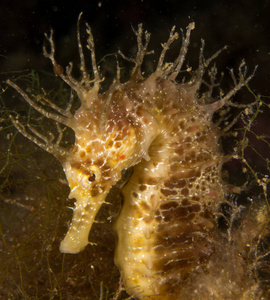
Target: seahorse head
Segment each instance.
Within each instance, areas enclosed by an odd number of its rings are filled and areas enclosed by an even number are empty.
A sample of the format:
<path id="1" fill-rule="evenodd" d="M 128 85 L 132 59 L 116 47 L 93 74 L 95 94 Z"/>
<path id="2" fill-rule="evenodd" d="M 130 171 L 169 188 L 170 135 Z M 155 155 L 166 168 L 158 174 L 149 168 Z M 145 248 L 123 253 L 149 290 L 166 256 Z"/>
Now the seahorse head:
<path id="1" fill-rule="evenodd" d="M 81 251 L 88 243 L 88 236 L 96 215 L 111 188 L 121 177 L 121 171 L 132 164 L 132 155 L 136 147 L 136 134 L 133 126 L 120 113 L 113 110 L 109 112 L 113 117 L 109 119 L 110 121 L 103 120 L 106 103 L 102 103 L 102 99 L 100 97 L 98 105 L 88 110 L 83 107 L 77 111 L 72 119 L 70 126 L 75 132 L 75 143 L 72 151 L 61 159 L 70 190 L 69 199 L 75 198 L 76 200 L 72 222 L 66 236 L 60 246 L 61 252 L 68 253 L 76 253 Z"/>

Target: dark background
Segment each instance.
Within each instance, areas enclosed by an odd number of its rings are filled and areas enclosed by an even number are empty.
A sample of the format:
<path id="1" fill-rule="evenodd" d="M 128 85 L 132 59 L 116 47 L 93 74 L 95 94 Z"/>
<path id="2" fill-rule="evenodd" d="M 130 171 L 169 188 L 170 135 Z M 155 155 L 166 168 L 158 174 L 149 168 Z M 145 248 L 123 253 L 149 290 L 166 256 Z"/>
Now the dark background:
<path id="1" fill-rule="evenodd" d="M 270 40 L 270 9 L 268 0 L 197 1 L 193 0 L 185 1 L 142 1 L 110 1 L 106 0 L 96 1 L 50 1 L 30 0 L 22 1 L 2 0 L 0 4 L 0 63 L 1 73 L 8 72 L 7 77 L 14 71 L 18 71 L 26 69 L 45 70 L 51 70 L 49 62 L 42 57 L 42 48 L 44 41 L 44 32 L 48 32 L 52 27 L 55 31 L 57 56 L 61 64 L 65 65 L 70 61 L 76 61 L 77 53 L 77 46 L 75 41 L 76 23 L 79 13 L 84 12 L 83 20 L 88 22 L 92 28 L 95 39 L 98 59 L 109 53 L 115 53 L 120 47 L 126 55 L 136 45 L 131 28 L 131 24 L 135 29 L 139 23 L 143 23 L 145 29 L 152 33 L 150 48 L 159 53 L 160 43 L 166 41 L 171 27 L 175 24 L 177 29 L 186 27 L 191 21 L 195 21 L 197 27 L 192 33 L 191 49 L 197 50 L 197 55 L 201 37 L 206 41 L 205 54 L 209 56 L 226 44 L 230 47 L 223 56 L 225 67 L 237 66 L 244 57 L 251 71 L 255 65 L 259 65 L 256 77 L 253 81 L 254 86 L 262 94 L 269 94 Z M 197 56 L 189 59 L 197 62 Z"/>
<path id="2" fill-rule="evenodd" d="M 147 58 L 149 62 L 157 60 L 161 49 L 160 43 L 167 41 L 171 27 L 175 24 L 178 31 L 194 21 L 197 27 L 193 30 L 186 63 L 197 68 L 201 38 L 205 39 L 205 57 L 210 56 L 225 45 L 230 46 L 217 60 L 219 70 L 228 73 L 228 68 L 237 68 L 244 57 L 250 74 L 258 64 L 256 74 L 249 85 L 255 93 L 270 96 L 270 4 L 268 0 L 194 1 L 145 1 L 126 0 L 120 1 L 74 1 L 6 0 L 0 0 L 0 78 L 1 88 L 5 89 L 6 85 L 3 81 L 9 78 L 13 79 L 34 69 L 39 73 L 52 71 L 50 62 L 43 57 L 44 33 L 53 28 L 55 32 L 56 58 L 61 65 L 66 66 L 70 61 L 74 61 L 75 69 L 78 61 L 78 52 L 76 38 L 76 24 L 79 13 L 83 11 L 82 36 L 84 41 L 84 21 L 88 22 L 92 29 L 95 39 L 97 60 L 99 61 L 107 54 L 114 54 L 120 49 L 128 56 L 135 52 L 136 42 L 131 26 L 135 28 L 140 22 L 152 34 L 149 48 L 155 50 L 155 56 Z M 66 207 L 73 206 L 73 200 L 67 200 L 68 190 L 61 166 L 54 158 L 18 134 L 8 119 L 8 115 L 19 109 L 7 104 L 18 105 L 29 110 L 28 106 L 14 90 L 10 89 L 2 94 L 1 111 L 3 103 L 11 108 L 4 113 L 5 127 L 0 133 L 0 236 L 0 299 L 100 299 L 101 289 L 105 300 L 113 296 L 118 289 L 119 273 L 113 262 L 114 250 L 114 238 L 113 225 L 121 205 L 119 190 L 112 190 L 110 197 L 113 205 L 104 205 L 98 216 L 99 223 L 95 223 L 90 233 L 90 241 L 97 243 L 97 246 L 89 246 L 78 255 L 64 255 L 59 252 L 59 244 L 67 230 L 67 225 L 72 216 L 72 211 Z M 270 136 L 270 119 L 269 112 L 262 114 L 253 124 L 257 132 Z M 254 155 L 254 151 L 248 155 L 253 167 L 265 171 L 266 161 Z M 269 157 L 269 148 L 255 139 L 250 143 L 257 144 L 263 157 Z M 234 85 L 228 75 L 223 82 L 227 90 Z M 230 168 L 235 175 L 242 171 L 233 164 Z M 246 102 L 244 93 L 240 92 L 238 101 Z M 129 297 L 123 293 L 121 299 Z M 13 142 L 11 137 L 17 135 Z M 9 148 L 12 155 L 7 154 Z M 172 55 L 176 53 L 172 48 Z"/>

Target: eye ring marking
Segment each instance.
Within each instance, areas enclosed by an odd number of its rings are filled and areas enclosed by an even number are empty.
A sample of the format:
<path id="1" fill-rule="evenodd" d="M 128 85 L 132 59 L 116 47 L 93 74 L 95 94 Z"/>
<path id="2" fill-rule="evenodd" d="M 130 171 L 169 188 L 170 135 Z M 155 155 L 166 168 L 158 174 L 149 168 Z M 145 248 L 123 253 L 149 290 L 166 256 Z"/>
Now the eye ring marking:
<path id="1" fill-rule="evenodd" d="M 93 173 L 88 177 L 88 181 L 91 182 L 95 181 L 96 177 L 95 173 Z"/>

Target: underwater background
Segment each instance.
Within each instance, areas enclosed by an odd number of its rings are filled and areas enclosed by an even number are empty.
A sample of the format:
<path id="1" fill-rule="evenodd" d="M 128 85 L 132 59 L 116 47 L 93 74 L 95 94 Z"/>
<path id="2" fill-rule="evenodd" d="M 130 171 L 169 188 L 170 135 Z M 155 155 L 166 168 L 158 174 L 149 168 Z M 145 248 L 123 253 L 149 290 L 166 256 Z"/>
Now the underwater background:
<path id="1" fill-rule="evenodd" d="M 218 71 L 225 73 L 221 86 L 226 92 L 232 85 L 228 70 L 232 68 L 236 69 L 244 58 L 250 72 L 258 65 L 256 73 L 249 85 L 250 91 L 239 92 L 233 99 L 238 103 L 244 104 L 254 101 L 259 94 L 265 96 L 261 98 L 269 106 L 270 100 L 270 5 L 269 1 L 126 1 L 76 1 L 68 4 L 64 1 L 47 1 L 29 0 L 23 1 L 1 0 L 0 5 L 0 77 L 1 81 L 0 108 L 1 127 L 0 136 L 0 299 L 112 299 L 119 289 L 119 273 L 114 263 L 114 238 L 113 224 L 121 208 L 120 183 L 112 189 L 108 198 L 109 204 L 103 206 L 91 231 L 89 241 L 97 245 L 90 245 L 82 252 L 76 255 L 65 255 L 60 253 L 59 244 L 67 230 L 68 223 L 71 219 L 73 200 L 66 199 L 69 191 L 60 163 L 52 156 L 42 150 L 19 134 L 14 128 L 9 118 L 9 114 L 20 113 L 25 119 L 37 117 L 27 104 L 12 90 L 3 81 L 20 77 L 24 90 L 40 92 L 41 86 L 64 103 L 70 92 L 53 74 L 50 62 L 42 56 L 44 33 L 53 28 L 56 47 L 56 58 L 63 67 L 73 60 L 75 66 L 79 61 L 76 37 L 76 24 L 79 13 L 83 11 L 83 22 L 88 22 L 94 34 L 97 59 L 102 68 L 102 74 L 110 81 L 115 74 L 115 55 L 120 48 L 124 54 L 135 53 L 136 39 L 131 28 L 136 28 L 139 23 L 152 34 L 148 50 L 154 49 L 155 53 L 145 61 L 145 72 L 152 72 L 161 49 L 161 43 L 166 41 L 173 25 L 183 29 L 191 22 L 196 22 L 196 28 L 192 33 L 187 62 L 191 66 L 197 68 L 201 38 L 206 42 L 204 54 L 207 58 L 227 44 L 229 48 L 221 54 L 217 60 Z M 254 172 L 243 177 L 241 164 L 235 161 L 226 166 L 230 183 L 249 181 L 249 190 L 238 197 L 239 203 L 247 205 L 247 199 L 253 199 L 252 205 L 260 207 L 265 198 L 262 189 L 256 182 L 256 174 L 260 179 L 262 174 L 269 174 L 270 144 L 270 109 L 266 107 L 256 115 L 252 129 L 255 134 L 249 134 L 248 139 L 249 146 L 245 147 L 245 157 Z M 270 274 L 269 270 L 270 264 L 268 256 L 270 250 L 269 237 L 260 242 L 257 255 L 264 255 L 263 263 L 257 275 L 264 291 L 264 300 L 269 296 Z M 116 299 L 125 299 L 129 296 L 123 292 Z M 237 125 L 245 129 L 246 123 Z M 87 38 L 82 29 L 82 39 Z M 263 217 L 270 214 L 262 211 Z M 230 151 L 229 146 L 224 151 Z M 269 190 L 269 180 L 266 184 Z M 72 144 L 72 133 L 70 139 Z"/>

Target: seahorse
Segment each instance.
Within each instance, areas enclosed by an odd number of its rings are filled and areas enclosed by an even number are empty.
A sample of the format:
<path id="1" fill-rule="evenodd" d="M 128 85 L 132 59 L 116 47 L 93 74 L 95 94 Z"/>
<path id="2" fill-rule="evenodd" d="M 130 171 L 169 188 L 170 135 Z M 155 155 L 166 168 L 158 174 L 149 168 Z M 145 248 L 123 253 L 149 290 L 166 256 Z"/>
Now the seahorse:
<path id="1" fill-rule="evenodd" d="M 198 70 L 192 71 L 183 67 L 190 40 L 190 35 L 196 24 L 190 23 L 182 34 L 182 45 L 176 60 L 166 63 L 165 57 L 172 43 L 180 37 L 173 27 L 166 43 L 162 44 L 162 49 L 155 71 L 147 77 L 143 77 L 142 64 L 147 53 L 150 35 L 140 24 L 135 32 L 137 38 L 138 50 L 135 58 L 128 58 L 120 52 L 121 56 L 134 64 L 129 80 L 121 83 L 118 61 L 116 77 L 107 91 L 100 93 L 100 86 L 104 79 L 96 62 L 94 38 L 90 26 L 86 24 L 88 38 L 87 47 L 91 54 L 92 72 L 87 72 L 79 27 L 81 14 L 78 20 L 77 40 L 80 57 L 81 79 L 77 80 L 72 75 L 72 63 L 65 69 L 55 61 L 55 47 L 53 39 L 53 31 L 45 36 L 49 46 L 44 46 L 44 56 L 50 59 L 56 76 L 58 76 L 77 93 L 81 106 L 72 114 L 72 97 L 65 110 L 57 106 L 45 94 L 34 99 L 13 82 L 7 81 L 33 108 L 46 117 L 56 122 L 58 133 L 48 137 L 40 133 L 30 125 L 23 125 L 18 118 L 11 117 L 13 124 L 26 137 L 48 152 L 53 154 L 62 164 L 70 189 L 69 199 L 76 199 L 72 220 L 67 233 L 60 245 L 60 252 L 77 254 L 89 244 L 88 237 L 96 215 L 110 190 L 121 178 L 124 170 L 133 168 L 132 174 L 122 191 L 124 204 L 115 225 L 117 240 L 115 262 L 121 273 L 123 284 L 127 292 L 137 299 L 179 299 L 185 285 L 196 274 L 207 273 L 207 267 L 217 249 L 214 242 L 221 203 L 226 202 L 225 197 L 228 187 L 222 182 L 221 169 L 224 159 L 218 140 L 223 134 L 212 120 L 214 113 L 225 105 L 229 105 L 232 96 L 250 81 L 253 75 L 247 76 L 247 69 L 245 63 L 240 64 L 238 78 L 232 73 L 234 88 L 226 94 L 221 95 L 219 99 L 213 99 L 212 90 L 215 80 L 216 68 L 212 67 L 209 73 L 212 85 L 209 83 L 209 91 L 199 96 L 198 92 L 204 81 L 203 77 L 214 59 L 220 54 L 221 50 L 208 59 L 203 56 L 204 43 L 200 50 Z M 75 134 L 74 146 L 69 151 L 61 146 L 64 129 L 63 125 L 72 129 Z M 185 71 L 192 78 L 180 83 L 178 78 Z"/>

